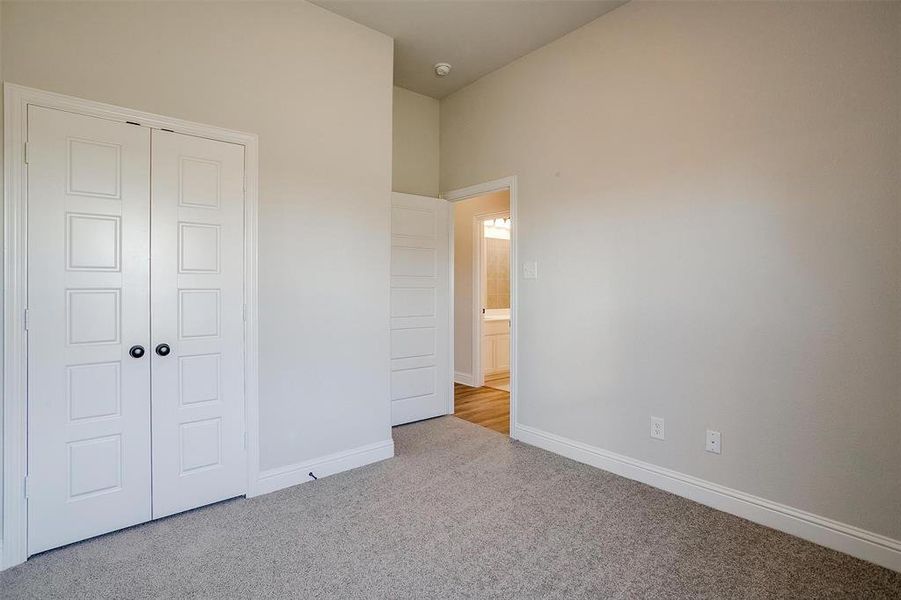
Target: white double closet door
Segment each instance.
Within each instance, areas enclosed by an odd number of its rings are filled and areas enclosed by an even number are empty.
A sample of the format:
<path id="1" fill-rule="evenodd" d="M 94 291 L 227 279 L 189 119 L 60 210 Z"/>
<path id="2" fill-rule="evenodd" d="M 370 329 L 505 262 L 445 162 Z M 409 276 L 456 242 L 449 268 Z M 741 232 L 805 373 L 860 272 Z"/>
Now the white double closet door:
<path id="1" fill-rule="evenodd" d="M 28 550 L 30 554 L 245 493 L 243 301 L 243 260 L 244 146 L 33 106 L 28 108 L 28 480 Z"/>

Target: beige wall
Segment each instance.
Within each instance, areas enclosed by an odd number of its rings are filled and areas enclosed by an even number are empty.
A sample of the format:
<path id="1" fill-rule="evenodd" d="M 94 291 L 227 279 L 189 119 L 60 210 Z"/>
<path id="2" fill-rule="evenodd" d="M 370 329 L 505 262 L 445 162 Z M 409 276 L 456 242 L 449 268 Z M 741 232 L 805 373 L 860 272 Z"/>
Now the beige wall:
<path id="1" fill-rule="evenodd" d="M 898 3 L 668 3 L 632 2 L 444 99 L 441 104 L 442 191 L 512 175 L 518 176 L 518 259 L 539 261 L 539 279 L 519 281 L 519 416 L 524 424 L 901 539 L 901 368 L 901 171 L 901 15 Z M 723 455 L 704 453 L 704 430 L 709 427 L 723 432 Z M 649 439 L 649 416 L 666 418 L 666 442 Z"/>
<path id="2" fill-rule="evenodd" d="M 259 134 L 261 176 L 259 250 L 261 463 L 263 469 L 287 465 L 389 438 L 388 353 L 388 284 L 393 40 L 305 2 L 280 3 L 168 2 L 2 2 L 3 74 L 7 80 L 24 85 Z"/>
<path id="3" fill-rule="evenodd" d="M 394 87 L 393 122 L 393 172 L 392 187 L 393 191 L 436 197 L 438 193 L 439 163 L 439 102 L 435 99 L 398 87 Z"/>
<path id="4" fill-rule="evenodd" d="M 3 28 L 2 9 L 0 9 L 0 82 L 4 80 L 2 67 L 3 59 Z M 4 114 L 4 100 L 2 90 L 0 90 L 0 132 L 3 132 Z M 0 483 L 3 483 L 3 468 L 4 464 L 3 455 L 3 445 L 0 443 Z M 6 314 L 0 309 L 0 332 L 5 340 L 4 318 Z M 0 190 L 5 189 L 4 185 L 4 169 L 0 167 Z M 0 165 L 4 165 L 4 144 L 0 142 Z M 0 260 L 0 280 L 5 281 L 4 262 Z M 2 344 L 0 344 L 0 365 L 5 363 Z M 0 390 L 4 389 L 3 370 L 0 368 Z M 3 497 L 0 493 L 0 514 L 3 514 Z M 4 234 L 4 230 L 0 229 L 0 240 L 3 240 Z M 2 519 L 0 519 L 0 534 L 2 534 L 3 526 Z M 2 222 L 4 217 L 0 214 L 0 222 Z M 0 307 L 4 301 L 0 297 Z M 0 442 L 2 441 L 2 435 L 0 435 Z"/>
<path id="5" fill-rule="evenodd" d="M 465 378 L 472 377 L 473 282 L 473 222 L 475 215 L 509 211 L 509 191 L 505 190 L 452 203 L 454 214 L 454 369 L 456 374 L 460 374 Z"/>
<path id="6" fill-rule="evenodd" d="M 485 280 L 486 284 L 485 297 L 485 309 L 510 309 L 510 268 L 511 247 L 509 239 L 490 238 L 485 237 Z"/>

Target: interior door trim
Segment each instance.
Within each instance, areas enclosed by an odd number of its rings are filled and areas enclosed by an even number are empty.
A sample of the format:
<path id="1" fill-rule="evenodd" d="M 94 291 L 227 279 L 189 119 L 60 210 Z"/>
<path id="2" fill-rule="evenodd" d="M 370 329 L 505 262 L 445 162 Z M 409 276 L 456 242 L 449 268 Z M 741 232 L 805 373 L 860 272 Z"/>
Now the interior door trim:
<path id="1" fill-rule="evenodd" d="M 485 278 L 485 239 L 483 222 L 490 219 L 503 218 L 510 218 L 510 209 L 505 210 L 479 213 L 473 216 L 472 231 L 473 248 L 472 253 L 472 315 L 471 368 L 472 372 L 471 377 L 473 387 L 484 387 L 484 372 L 482 351 L 483 333 L 483 310 L 487 305 L 485 298 L 486 291 L 483 282 Z M 511 270 L 511 280 L 516 275 Z"/>
<path id="2" fill-rule="evenodd" d="M 449 191 L 442 194 L 442 198 L 452 203 L 503 190 L 509 190 L 509 214 L 511 219 L 510 262 L 511 323 L 510 330 L 510 437 L 515 440 L 519 439 L 518 404 L 518 319 L 518 289 L 519 273 L 517 175 L 513 175 Z M 451 315 L 454 314 L 453 285 L 451 291 Z M 451 403 L 449 414 L 453 414 L 453 407 Z M 453 230 L 451 230 L 451 241 L 453 241 Z M 451 363 L 452 374 L 455 372 Z M 453 253 L 450 258 L 453 262 Z"/>
<path id="3" fill-rule="evenodd" d="M 3 437 L 2 542 L 0 546 L 0 570 L 25 562 L 27 555 L 27 335 L 27 251 L 26 238 L 28 105 L 37 106 L 159 129 L 245 146 L 244 267 L 244 306 L 245 434 L 247 453 L 247 497 L 259 495 L 258 314 L 258 271 L 257 267 L 259 174 L 258 169 L 258 135 L 207 125 L 6 83 L 4 87 L 4 271 L 3 397 L 2 404 Z"/>

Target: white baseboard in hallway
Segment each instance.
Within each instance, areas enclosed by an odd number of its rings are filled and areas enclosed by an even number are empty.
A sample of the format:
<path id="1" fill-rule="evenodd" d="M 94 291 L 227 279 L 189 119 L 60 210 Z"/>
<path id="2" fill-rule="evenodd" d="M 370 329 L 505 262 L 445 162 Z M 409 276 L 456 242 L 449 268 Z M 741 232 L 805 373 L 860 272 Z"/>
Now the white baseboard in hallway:
<path id="1" fill-rule="evenodd" d="M 901 572 L 901 541 L 730 488 L 556 435 L 530 426 L 515 424 L 513 437 L 522 442 L 654 487 L 723 511 L 896 571 Z"/>
<path id="2" fill-rule="evenodd" d="M 394 456 L 394 440 L 389 439 L 302 462 L 262 471 L 256 483 L 251 488 L 247 496 L 251 497 L 265 494 L 310 481 L 309 473 L 313 472 L 317 479 L 390 458 Z"/>
<path id="3" fill-rule="evenodd" d="M 454 375 L 454 382 L 472 387 L 473 387 L 473 379 L 472 374 L 468 373 L 464 373 L 457 371 Z"/>

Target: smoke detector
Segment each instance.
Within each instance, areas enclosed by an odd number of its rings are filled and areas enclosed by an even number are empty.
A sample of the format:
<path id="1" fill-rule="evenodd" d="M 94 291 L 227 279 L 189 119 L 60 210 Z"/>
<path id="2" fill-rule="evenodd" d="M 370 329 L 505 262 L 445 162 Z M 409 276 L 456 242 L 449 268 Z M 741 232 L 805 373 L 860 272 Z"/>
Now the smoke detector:
<path id="1" fill-rule="evenodd" d="M 443 62 L 439 62 L 434 65 L 434 69 L 436 77 L 443 77 L 447 76 L 450 72 L 452 67 L 449 63 Z"/>

